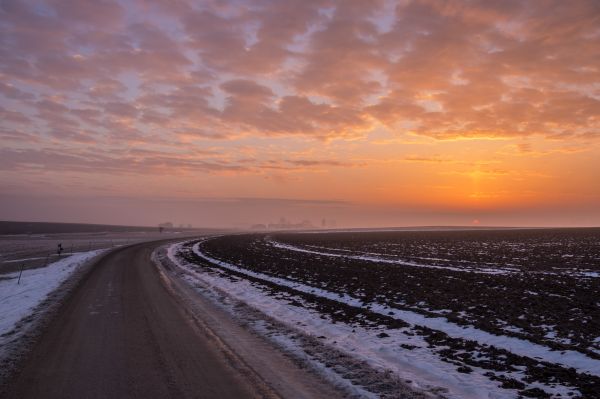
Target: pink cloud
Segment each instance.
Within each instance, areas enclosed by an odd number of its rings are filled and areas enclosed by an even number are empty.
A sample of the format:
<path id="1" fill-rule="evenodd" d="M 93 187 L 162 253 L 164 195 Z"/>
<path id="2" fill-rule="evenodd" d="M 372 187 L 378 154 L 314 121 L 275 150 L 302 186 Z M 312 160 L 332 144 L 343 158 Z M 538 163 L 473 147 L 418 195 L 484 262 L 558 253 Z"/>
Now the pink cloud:
<path id="1" fill-rule="evenodd" d="M 93 1 L 32 1 L 3 1 L 0 34 L 0 99 L 4 123 L 10 123 L 11 152 L 26 150 L 14 140 L 15 132 L 26 132 L 48 146 L 59 140 L 96 144 L 102 149 L 121 145 L 185 147 L 202 140 L 229 140 L 233 145 L 246 138 L 296 137 L 324 139 L 364 138 L 374 126 L 441 139 L 489 137 L 501 138 L 546 137 L 556 140 L 596 140 L 600 126 L 600 88 L 598 7 L 595 1 L 531 3 L 520 2 L 398 1 L 384 29 L 378 19 L 387 12 L 385 1 L 241 1 L 237 2 Z M 179 165 L 176 159 L 156 154 L 164 165 Z M 44 158 L 42 152 L 32 152 L 28 156 Z M 111 169 L 99 161 L 97 167 Z"/>

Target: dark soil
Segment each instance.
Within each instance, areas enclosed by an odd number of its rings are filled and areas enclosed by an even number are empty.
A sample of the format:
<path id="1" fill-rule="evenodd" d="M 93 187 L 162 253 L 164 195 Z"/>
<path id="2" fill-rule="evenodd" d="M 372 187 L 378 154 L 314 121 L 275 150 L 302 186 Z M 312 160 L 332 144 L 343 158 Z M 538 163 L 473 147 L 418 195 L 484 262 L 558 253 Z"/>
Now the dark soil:
<path id="1" fill-rule="evenodd" d="M 224 236 L 201 242 L 201 249 L 208 255 L 254 271 L 299 282 L 342 294 L 350 294 L 368 303 L 378 303 L 394 308 L 410 310 L 437 317 L 442 316 L 457 324 L 470 325 L 497 335 L 511 335 L 559 350 L 577 350 L 591 357 L 600 358 L 592 349 L 599 350 L 599 343 L 595 340 L 600 334 L 600 278 L 587 276 L 581 272 L 600 271 L 600 229 L 452 231 L 306 234 L 257 234 Z M 585 398 L 600 398 L 600 379 L 571 369 L 512 354 L 508 351 L 466 340 L 452 338 L 441 332 L 417 326 L 413 332 L 421 335 L 442 360 L 455 364 L 460 373 L 471 373 L 474 367 L 490 370 L 488 377 L 500 382 L 503 388 L 517 390 L 522 397 L 548 397 L 546 392 L 538 388 L 527 387 L 526 383 L 539 382 L 569 386 L 578 389 Z M 390 328 L 405 328 L 407 323 L 371 312 L 368 308 L 356 308 L 309 294 L 300 294 L 292 289 L 258 279 L 251 279 L 255 283 L 263 285 L 274 295 L 295 295 L 303 300 L 289 298 L 293 306 L 312 306 L 335 321 L 367 325 L 386 325 Z M 272 240 L 311 250 L 353 255 L 376 253 L 388 259 L 396 259 L 419 264 L 462 268 L 466 271 L 417 267 L 300 252 L 273 247 Z M 211 268 L 215 267 L 193 254 L 189 244 L 183 254 L 191 262 Z M 525 383 L 497 373 L 518 371 L 517 366 L 525 375 Z M 491 269 L 507 272 L 503 274 L 478 273 Z M 234 278 L 249 278 L 243 274 L 227 271 Z M 388 334 L 380 333 L 380 338 L 384 340 Z M 555 336 L 547 335 L 552 330 Z"/>

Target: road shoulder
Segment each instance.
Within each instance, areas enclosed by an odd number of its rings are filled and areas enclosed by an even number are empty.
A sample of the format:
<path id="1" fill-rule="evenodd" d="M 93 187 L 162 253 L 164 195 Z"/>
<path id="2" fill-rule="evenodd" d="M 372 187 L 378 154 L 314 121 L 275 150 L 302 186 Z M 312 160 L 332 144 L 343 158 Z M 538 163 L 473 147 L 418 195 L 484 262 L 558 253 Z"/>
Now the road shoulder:
<path id="1" fill-rule="evenodd" d="M 262 336 L 248 329 L 243 320 L 235 320 L 231 315 L 194 289 L 181 279 L 177 268 L 172 265 L 166 254 L 166 247 L 162 246 L 154 252 L 153 259 L 164 284 L 189 314 L 199 330 L 213 342 L 230 365 L 246 378 L 263 393 L 271 392 L 279 396 L 293 399 L 347 397 L 350 393 L 331 384 L 300 360 L 282 352 Z"/>

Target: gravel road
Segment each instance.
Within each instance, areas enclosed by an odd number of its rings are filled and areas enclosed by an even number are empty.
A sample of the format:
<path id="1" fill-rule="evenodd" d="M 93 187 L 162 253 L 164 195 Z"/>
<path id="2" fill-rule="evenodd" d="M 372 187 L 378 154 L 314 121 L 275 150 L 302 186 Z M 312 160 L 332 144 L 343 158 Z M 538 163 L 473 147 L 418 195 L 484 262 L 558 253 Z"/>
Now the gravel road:
<path id="1" fill-rule="evenodd" d="M 220 398 L 275 397 L 282 396 L 264 384 L 256 384 L 262 379 L 253 370 L 227 357 L 203 331 L 173 294 L 165 286 L 156 267 L 151 261 L 151 253 L 160 243 L 153 242 L 125 247 L 111 252 L 99 260 L 58 313 L 24 362 L 22 369 L 9 384 L 7 397 L 12 398 Z"/>

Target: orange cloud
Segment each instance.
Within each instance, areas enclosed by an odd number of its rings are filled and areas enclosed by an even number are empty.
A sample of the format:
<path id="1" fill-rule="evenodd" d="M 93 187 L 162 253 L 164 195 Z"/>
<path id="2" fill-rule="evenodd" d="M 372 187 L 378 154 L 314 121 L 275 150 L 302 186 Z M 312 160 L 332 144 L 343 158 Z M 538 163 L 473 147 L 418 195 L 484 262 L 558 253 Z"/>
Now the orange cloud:
<path id="1" fill-rule="evenodd" d="M 533 185 L 538 199 L 565 197 L 555 179 L 569 180 L 580 201 L 600 197 L 598 170 L 600 127 L 599 6 L 596 1 L 503 2 L 446 0 L 371 1 L 301 0 L 284 1 L 242 0 L 234 2 L 148 1 L 90 1 L 26 0 L 2 2 L 0 26 L 0 134 L 3 170 L 13 172 L 0 183 L 13 186 L 19 178 L 39 179 L 43 173 L 133 173 L 141 175 L 197 174 L 206 178 L 223 173 L 244 175 L 246 180 L 213 183 L 218 192 L 237 193 L 241 188 L 277 196 L 277 181 L 289 180 L 298 184 L 297 193 L 319 193 L 328 198 L 362 197 L 353 182 L 360 181 L 371 192 L 382 192 L 399 202 L 404 197 L 385 183 L 386 178 L 409 182 L 421 193 L 428 187 L 451 187 L 447 190 L 428 193 L 457 201 L 486 200 L 486 193 L 501 193 L 504 201 Z M 492 187 L 472 187 L 458 179 L 478 174 Z M 484 161 L 495 164 L 493 168 L 475 169 Z M 410 201 L 428 200 L 423 193 Z M 339 185 L 330 185 L 326 179 L 334 179 Z"/>

